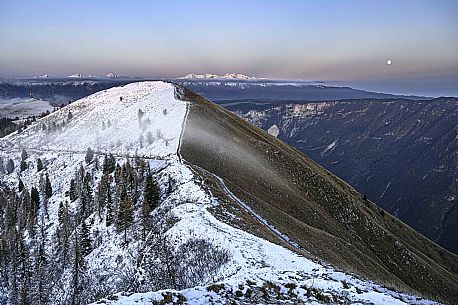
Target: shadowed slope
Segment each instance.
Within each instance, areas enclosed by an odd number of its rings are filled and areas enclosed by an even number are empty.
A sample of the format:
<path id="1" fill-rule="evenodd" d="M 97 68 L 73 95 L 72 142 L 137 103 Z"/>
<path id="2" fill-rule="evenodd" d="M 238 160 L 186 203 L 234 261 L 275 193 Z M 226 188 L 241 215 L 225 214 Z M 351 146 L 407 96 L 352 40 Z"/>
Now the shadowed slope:
<path id="1" fill-rule="evenodd" d="M 425 238 L 406 225 L 362 198 L 354 189 L 318 165 L 306 156 L 256 127 L 252 126 L 228 111 L 204 99 L 191 91 L 185 90 L 182 94 L 183 99 L 191 102 L 180 153 L 186 161 L 210 171 L 223 179 L 232 192 L 252 207 L 254 211 L 313 255 L 347 271 L 351 271 L 389 286 L 413 292 L 450 303 L 458 298 L 458 258 Z"/>

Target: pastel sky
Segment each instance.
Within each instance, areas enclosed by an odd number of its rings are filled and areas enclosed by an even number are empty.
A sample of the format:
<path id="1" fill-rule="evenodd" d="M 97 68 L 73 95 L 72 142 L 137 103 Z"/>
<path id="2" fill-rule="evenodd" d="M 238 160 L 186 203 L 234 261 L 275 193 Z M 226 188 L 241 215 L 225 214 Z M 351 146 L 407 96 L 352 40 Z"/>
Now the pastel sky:
<path id="1" fill-rule="evenodd" d="M 75 73 L 104 75 L 108 72 L 147 77 L 173 77 L 191 73 L 216 73 L 237 72 L 255 76 L 282 79 L 327 80 L 378 91 L 432 95 L 458 95 L 458 0 L 397 0 L 379 1 L 367 0 L 325 1 L 321 0 L 275 1 L 234 0 L 228 1 L 209 0 L 197 1 L 176 0 L 162 1 L 128 1 L 0 0 L 0 77 L 25 77 L 43 74 L 64 76 Z M 387 59 L 393 60 L 391 65 L 386 64 Z"/>

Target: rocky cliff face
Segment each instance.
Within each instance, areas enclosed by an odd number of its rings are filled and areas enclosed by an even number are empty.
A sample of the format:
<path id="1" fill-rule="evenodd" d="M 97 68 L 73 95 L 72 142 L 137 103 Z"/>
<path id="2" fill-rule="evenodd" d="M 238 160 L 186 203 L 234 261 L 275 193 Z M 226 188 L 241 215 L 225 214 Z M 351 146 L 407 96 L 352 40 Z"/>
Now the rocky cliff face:
<path id="1" fill-rule="evenodd" d="M 423 234 L 451 251 L 458 253 L 458 162 L 458 98 L 441 98 L 429 101 L 393 100 L 355 100 L 308 103 L 286 103 L 281 105 L 259 106 L 252 104 L 237 104 L 228 107 L 250 122 L 262 128 L 303 152 L 332 172 L 341 177 L 380 206 L 401 219 Z"/>

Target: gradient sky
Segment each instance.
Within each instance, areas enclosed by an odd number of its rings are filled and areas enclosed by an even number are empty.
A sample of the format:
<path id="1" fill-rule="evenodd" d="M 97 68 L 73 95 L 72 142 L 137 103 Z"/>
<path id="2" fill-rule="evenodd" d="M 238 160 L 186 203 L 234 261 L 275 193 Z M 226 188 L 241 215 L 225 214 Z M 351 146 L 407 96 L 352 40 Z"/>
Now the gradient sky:
<path id="1" fill-rule="evenodd" d="M 370 0 L 317 1 L 249 1 L 189 1 L 181 0 L 159 1 L 86 1 L 42 0 L 38 1 L 0 0 L 0 77 L 25 77 L 43 74 L 64 76 L 75 73 L 104 75 L 108 72 L 147 77 L 172 77 L 192 73 L 216 73 L 237 72 L 259 77 L 313 80 L 328 80 L 361 88 L 388 92 L 433 95 L 458 95 L 458 0 L 434 0 L 429 1 L 413 0 L 374 1 Z M 388 58 L 394 62 L 391 66 L 385 65 Z"/>

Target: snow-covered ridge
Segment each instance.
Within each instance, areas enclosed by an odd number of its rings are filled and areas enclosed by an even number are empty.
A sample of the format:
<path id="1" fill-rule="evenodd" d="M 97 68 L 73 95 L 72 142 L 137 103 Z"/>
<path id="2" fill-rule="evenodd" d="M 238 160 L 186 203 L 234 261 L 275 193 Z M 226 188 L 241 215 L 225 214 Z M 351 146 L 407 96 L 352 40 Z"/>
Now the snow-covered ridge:
<path id="1" fill-rule="evenodd" d="M 143 82 L 139 83 L 132 83 L 122 87 L 117 87 L 94 94 L 73 103 L 61 111 L 56 112 L 38 121 L 20 134 L 12 134 L 4 138 L 0 144 L 3 149 L 20 149 L 24 147 L 28 149 L 42 150 L 82 152 L 89 147 L 100 152 L 111 152 L 118 155 L 132 155 L 162 157 L 175 154 L 177 150 L 182 126 L 186 111 L 186 102 L 180 101 L 175 98 L 173 85 L 165 82 Z"/>

